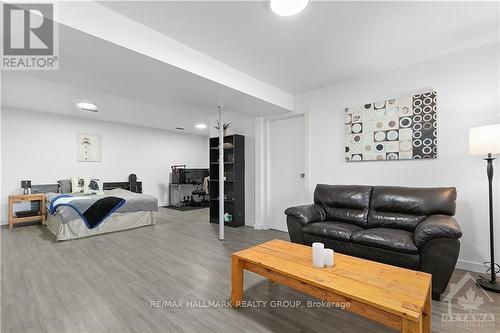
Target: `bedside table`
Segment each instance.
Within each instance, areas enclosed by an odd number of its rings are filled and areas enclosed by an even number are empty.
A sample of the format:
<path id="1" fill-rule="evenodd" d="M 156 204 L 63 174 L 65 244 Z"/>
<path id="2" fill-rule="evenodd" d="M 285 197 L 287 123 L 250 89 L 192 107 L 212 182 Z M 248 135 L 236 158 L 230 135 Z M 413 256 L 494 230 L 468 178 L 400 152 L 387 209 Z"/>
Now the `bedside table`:
<path id="1" fill-rule="evenodd" d="M 26 195 L 21 194 L 21 195 L 9 195 L 8 216 L 9 230 L 11 230 L 14 224 L 19 223 L 25 222 L 36 221 L 40 220 L 43 225 L 46 219 L 46 211 L 45 194 L 30 194 Z M 14 203 L 21 202 L 31 202 L 34 201 L 39 201 L 40 203 L 39 210 L 38 214 L 34 216 L 24 217 L 19 218 L 15 216 L 13 208 Z"/>

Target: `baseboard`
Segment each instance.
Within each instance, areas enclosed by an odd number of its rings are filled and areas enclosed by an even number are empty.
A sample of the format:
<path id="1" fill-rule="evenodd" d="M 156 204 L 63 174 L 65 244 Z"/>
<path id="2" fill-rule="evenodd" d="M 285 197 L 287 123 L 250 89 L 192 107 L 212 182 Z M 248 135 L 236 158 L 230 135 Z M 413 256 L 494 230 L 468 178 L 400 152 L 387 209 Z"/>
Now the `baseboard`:
<path id="1" fill-rule="evenodd" d="M 486 269 L 486 268 L 483 263 L 478 263 L 465 260 L 458 260 L 456 266 L 458 268 L 470 271 L 481 273 L 485 273 Z"/>
<path id="2" fill-rule="evenodd" d="M 253 225 L 254 229 L 259 230 L 268 230 L 269 228 L 265 226 L 264 225 L 259 223 L 256 223 Z"/>

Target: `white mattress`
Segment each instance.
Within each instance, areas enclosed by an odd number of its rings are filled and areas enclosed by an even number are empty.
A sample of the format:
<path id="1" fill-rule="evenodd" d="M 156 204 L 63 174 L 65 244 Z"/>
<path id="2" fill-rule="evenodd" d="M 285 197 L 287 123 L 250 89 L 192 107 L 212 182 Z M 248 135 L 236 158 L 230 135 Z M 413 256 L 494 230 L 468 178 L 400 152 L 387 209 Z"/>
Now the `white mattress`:
<path id="1" fill-rule="evenodd" d="M 157 212 L 151 211 L 138 211 L 140 212 L 114 213 L 107 217 L 106 220 L 93 229 L 89 229 L 85 223 L 81 218 L 73 220 L 67 223 L 62 223 L 60 214 L 52 215 L 48 214 L 46 223 L 47 229 L 55 235 L 57 241 L 81 238 L 101 234 L 129 229 L 156 224 L 156 220 Z"/>

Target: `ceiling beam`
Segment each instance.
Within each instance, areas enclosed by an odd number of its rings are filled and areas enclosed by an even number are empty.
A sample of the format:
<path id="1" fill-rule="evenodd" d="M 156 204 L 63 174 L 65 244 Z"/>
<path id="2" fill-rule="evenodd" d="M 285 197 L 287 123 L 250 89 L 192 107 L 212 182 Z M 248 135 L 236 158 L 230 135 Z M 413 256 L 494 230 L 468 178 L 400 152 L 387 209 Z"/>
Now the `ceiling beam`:
<path id="1" fill-rule="evenodd" d="M 231 67 L 161 33 L 114 11 L 93 1 L 75 2 L 59 2 L 59 13 L 55 19 L 55 21 L 75 29 L 129 49 L 215 82 L 291 111 L 293 110 L 293 96 L 279 89 Z"/>

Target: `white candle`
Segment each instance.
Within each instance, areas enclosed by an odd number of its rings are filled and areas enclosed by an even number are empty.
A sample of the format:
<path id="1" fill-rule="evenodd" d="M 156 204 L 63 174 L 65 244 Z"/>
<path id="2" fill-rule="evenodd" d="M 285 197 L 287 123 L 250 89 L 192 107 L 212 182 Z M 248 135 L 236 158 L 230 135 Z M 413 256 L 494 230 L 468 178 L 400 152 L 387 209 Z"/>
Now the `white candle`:
<path id="1" fill-rule="evenodd" d="M 325 244 L 316 242 L 312 244 L 312 252 L 313 266 L 318 267 L 324 267 L 324 245 Z"/>
<path id="2" fill-rule="evenodd" d="M 333 267 L 334 265 L 334 251 L 331 249 L 324 249 L 324 262 L 325 266 L 329 267 Z"/>

